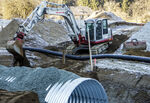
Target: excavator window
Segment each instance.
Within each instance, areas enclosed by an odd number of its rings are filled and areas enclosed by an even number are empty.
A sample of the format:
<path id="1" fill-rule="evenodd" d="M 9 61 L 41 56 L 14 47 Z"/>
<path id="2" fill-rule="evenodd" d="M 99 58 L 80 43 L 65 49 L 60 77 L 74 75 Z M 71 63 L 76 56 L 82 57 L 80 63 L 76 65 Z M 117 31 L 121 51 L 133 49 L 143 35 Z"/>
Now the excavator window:
<path id="1" fill-rule="evenodd" d="M 102 20 L 103 26 L 103 34 L 108 34 L 108 26 L 107 19 L 103 19 L 105 20 Z"/>
<path id="2" fill-rule="evenodd" d="M 102 30 L 101 21 L 99 22 L 97 22 L 96 33 L 96 40 L 98 40 L 102 39 Z"/>
<path id="3" fill-rule="evenodd" d="M 94 40 L 94 24 L 92 23 L 87 23 L 86 26 L 86 38 L 88 41 L 88 34 L 87 34 L 89 31 L 90 39 L 90 40 Z"/>

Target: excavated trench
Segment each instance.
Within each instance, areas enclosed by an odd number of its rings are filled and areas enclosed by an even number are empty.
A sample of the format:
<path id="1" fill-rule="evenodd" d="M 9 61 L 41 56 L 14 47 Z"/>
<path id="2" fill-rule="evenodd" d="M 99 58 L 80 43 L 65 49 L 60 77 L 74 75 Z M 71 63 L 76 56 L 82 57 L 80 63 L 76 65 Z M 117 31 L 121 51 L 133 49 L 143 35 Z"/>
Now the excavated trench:
<path id="1" fill-rule="evenodd" d="M 38 95 L 36 93 L 28 91 L 23 91 L 13 92 L 4 90 L 0 90 L 0 103 L 40 103 L 38 97 Z"/>

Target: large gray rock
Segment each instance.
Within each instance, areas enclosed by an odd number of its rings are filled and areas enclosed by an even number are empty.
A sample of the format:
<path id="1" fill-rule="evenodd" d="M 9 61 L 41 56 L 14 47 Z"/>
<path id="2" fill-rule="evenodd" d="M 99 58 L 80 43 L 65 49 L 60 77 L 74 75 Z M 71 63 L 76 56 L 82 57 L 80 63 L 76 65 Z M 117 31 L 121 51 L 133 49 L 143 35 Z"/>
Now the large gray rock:
<path id="1" fill-rule="evenodd" d="M 13 20 L 4 28 L 3 29 L 0 33 L 0 47 L 5 47 L 8 40 L 14 39 L 13 38 L 13 37 L 17 30 L 19 26 L 16 20 Z"/>

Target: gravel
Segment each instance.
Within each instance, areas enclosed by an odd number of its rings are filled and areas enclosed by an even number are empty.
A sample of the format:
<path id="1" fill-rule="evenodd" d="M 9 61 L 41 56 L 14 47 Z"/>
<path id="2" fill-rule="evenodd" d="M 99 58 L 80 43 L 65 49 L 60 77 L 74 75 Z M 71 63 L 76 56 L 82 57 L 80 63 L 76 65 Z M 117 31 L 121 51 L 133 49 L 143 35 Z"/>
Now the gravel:
<path id="1" fill-rule="evenodd" d="M 3 89 L 10 91 L 32 91 L 38 94 L 40 102 L 41 103 L 45 103 L 45 101 L 44 100 L 48 92 L 46 89 L 49 85 L 53 85 L 52 86 L 57 83 L 63 83 L 71 79 L 73 79 L 72 80 L 80 77 L 75 74 L 62 70 L 57 69 L 53 67 L 51 67 L 43 69 L 39 67 L 35 69 L 26 67 L 9 67 L 1 66 L 0 64 L 0 88 Z"/>

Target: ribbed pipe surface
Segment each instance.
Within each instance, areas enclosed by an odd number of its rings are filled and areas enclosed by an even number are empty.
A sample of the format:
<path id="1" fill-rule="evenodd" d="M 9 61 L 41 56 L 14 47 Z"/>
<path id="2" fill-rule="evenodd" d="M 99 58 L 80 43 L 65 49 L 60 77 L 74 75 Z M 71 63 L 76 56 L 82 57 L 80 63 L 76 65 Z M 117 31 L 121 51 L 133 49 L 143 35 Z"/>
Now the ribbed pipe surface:
<path id="1" fill-rule="evenodd" d="M 46 102 L 49 103 L 108 103 L 107 96 L 104 89 L 100 83 L 93 79 L 87 78 L 80 78 L 73 80 L 68 80 L 66 83 L 62 84 L 63 83 L 58 84 L 58 83 L 53 86 L 54 87 L 48 88 L 50 89 L 45 99 Z"/>

